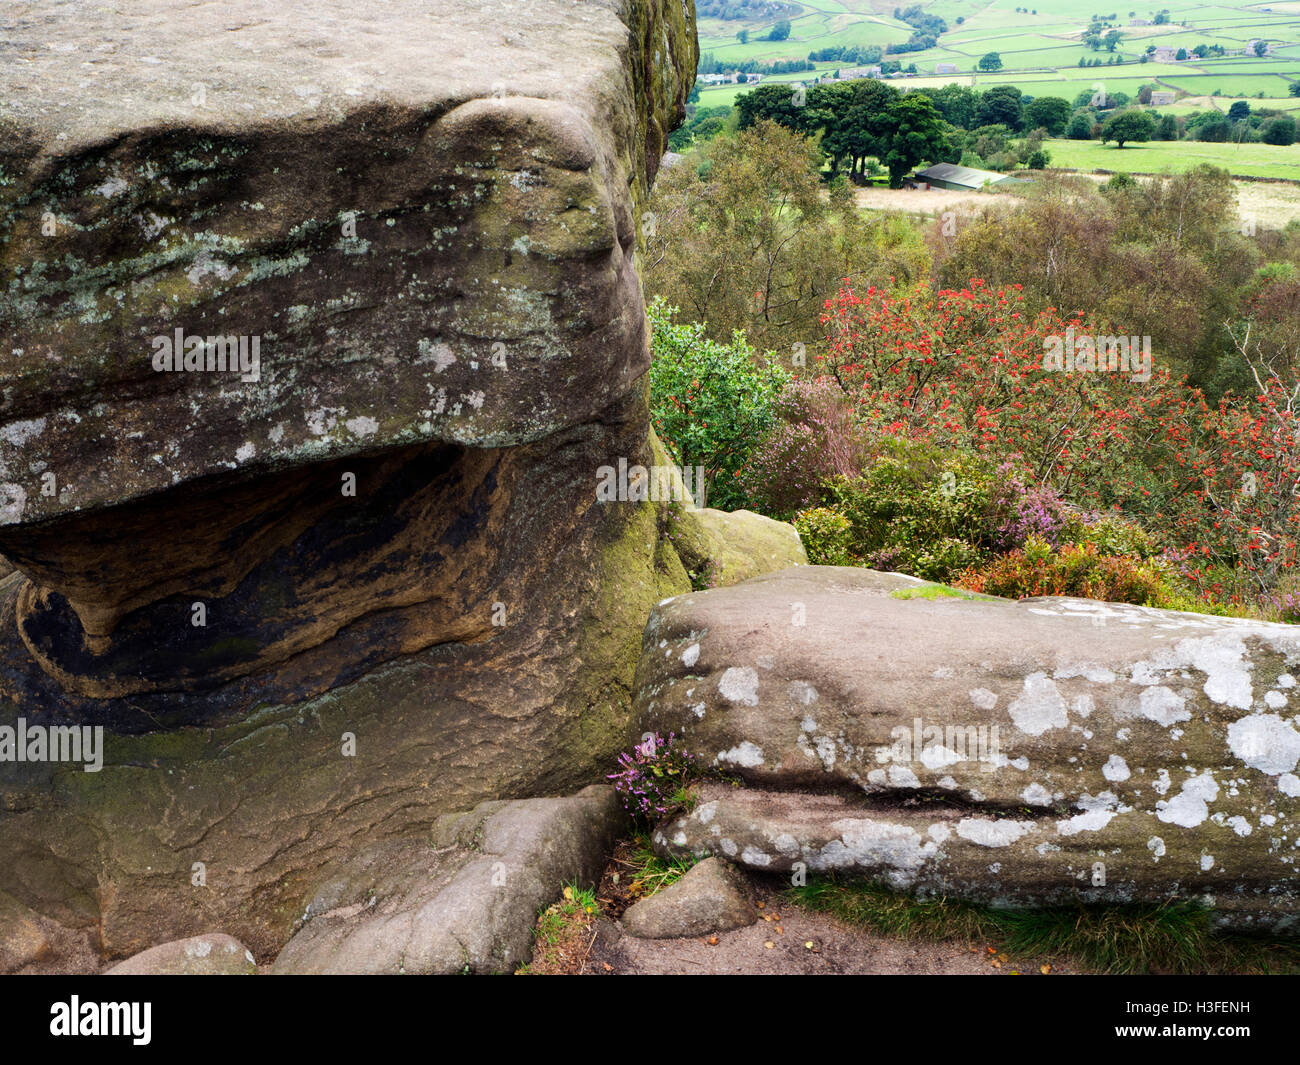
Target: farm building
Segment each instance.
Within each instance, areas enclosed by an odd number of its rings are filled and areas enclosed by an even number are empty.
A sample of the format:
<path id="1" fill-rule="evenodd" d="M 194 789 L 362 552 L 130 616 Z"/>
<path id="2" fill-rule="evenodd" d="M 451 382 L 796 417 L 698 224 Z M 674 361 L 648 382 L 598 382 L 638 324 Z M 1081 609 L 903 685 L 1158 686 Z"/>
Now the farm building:
<path id="1" fill-rule="evenodd" d="M 940 163 L 911 175 L 909 180 L 914 186 L 931 186 L 937 188 L 959 191 L 979 190 L 988 185 L 996 185 L 1013 180 L 1003 174 L 945 163 Z"/>
<path id="2" fill-rule="evenodd" d="M 1175 102 L 1176 96 L 1176 92 L 1167 90 L 1153 90 L 1151 94 L 1151 98 L 1150 102 L 1152 106 L 1166 106 L 1171 105 Z"/>
<path id="3" fill-rule="evenodd" d="M 935 73 L 940 75 L 947 74 L 956 74 L 958 70 L 956 63 L 940 63 L 936 64 Z"/>

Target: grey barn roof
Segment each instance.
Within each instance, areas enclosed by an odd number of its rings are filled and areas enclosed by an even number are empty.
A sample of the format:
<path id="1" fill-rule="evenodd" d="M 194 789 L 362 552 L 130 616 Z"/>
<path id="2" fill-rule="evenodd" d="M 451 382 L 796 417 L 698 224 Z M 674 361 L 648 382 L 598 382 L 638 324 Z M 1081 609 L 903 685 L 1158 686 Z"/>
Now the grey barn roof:
<path id="1" fill-rule="evenodd" d="M 932 181 L 945 181 L 978 189 L 983 187 L 986 182 L 994 184 L 1007 180 L 1006 176 L 999 173 L 946 163 L 940 163 L 918 172 L 917 177 Z"/>

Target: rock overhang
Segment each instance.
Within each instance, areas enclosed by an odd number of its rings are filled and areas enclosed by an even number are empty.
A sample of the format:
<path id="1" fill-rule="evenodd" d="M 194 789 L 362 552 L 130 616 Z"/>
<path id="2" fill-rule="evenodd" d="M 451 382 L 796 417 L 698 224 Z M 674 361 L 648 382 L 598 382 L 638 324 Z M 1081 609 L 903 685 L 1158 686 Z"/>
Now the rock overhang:
<path id="1" fill-rule="evenodd" d="M 12 47 L 24 60 L 0 73 L 6 147 L 0 148 L 0 315 L 12 336 L 1 353 L 8 381 L 0 402 L 0 524 L 33 522 L 128 501 L 198 478 L 240 469 L 274 470 L 431 441 L 494 448 L 528 443 L 591 419 L 628 392 L 649 362 L 635 266 L 634 205 L 658 166 L 658 133 L 679 115 L 687 87 L 679 38 L 664 27 L 677 13 L 671 3 L 600 2 L 389 4 L 378 17 L 343 3 L 195 7 L 158 0 L 127 16 L 63 5 L 38 20 L 30 4 L 11 15 Z M 649 66 L 628 59 L 658 32 Z"/>

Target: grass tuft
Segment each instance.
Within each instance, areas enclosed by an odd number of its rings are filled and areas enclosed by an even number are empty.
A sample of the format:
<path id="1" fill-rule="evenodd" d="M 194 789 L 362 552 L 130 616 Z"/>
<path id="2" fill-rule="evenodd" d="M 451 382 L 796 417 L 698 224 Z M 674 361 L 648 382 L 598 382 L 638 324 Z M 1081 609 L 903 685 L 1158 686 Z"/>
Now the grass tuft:
<path id="1" fill-rule="evenodd" d="M 1210 926 L 1208 909 L 1188 902 L 1143 905 L 1063 907 L 1039 910 L 1003 910 L 950 899 L 918 900 L 876 884 L 820 879 L 787 891 L 786 896 L 798 904 L 883 935 L 940 940 L 999 942 L 1001 951 L 1025 958 L 1068 958 L 1078 966 L 1107 974 L 1192 974 L 1225 973 L 1300 974 L 1300 942 L 1217 932 Z"/>

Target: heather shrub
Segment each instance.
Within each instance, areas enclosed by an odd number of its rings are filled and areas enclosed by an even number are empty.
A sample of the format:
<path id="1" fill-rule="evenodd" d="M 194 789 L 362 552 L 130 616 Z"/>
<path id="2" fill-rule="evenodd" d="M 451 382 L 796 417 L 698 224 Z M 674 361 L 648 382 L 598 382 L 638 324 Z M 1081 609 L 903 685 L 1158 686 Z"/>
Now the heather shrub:
<path id="1" fill-rule="evenodd" d="M 677 746 L 672 732 L 666 739 L 655 733 L 631 751 L 619 754 L 619 772 L 608 775 L 627 812 L 653 822 L 670 815 L 691 804 L 687 788 L 699 777 L 694 756 Z"/>
<path id="2" fill-rule="evenodd" d="M 1006 552 L 1022 546 L 1032 534 L 1052 544 L 1058 543 L 1073 517 L 1055 490 L 1049 486 L 1026 487 L 1023 476 L 1008 461 L 998 466 L 990 500 L 988 519 L 991 545 L 995 551 Z"/>
<path id="3" fill-rule="evenodd" d="M 823 484 L 836 476 L 851 477 L 865 466 L 874 452 L 870 437 L 854 418 L 853 406 L 838 385 L 826 379 L 792 381 L 773 401 L 776 422 L 753 452 L 740 478 L 745 494 L 757 510 L 780 520 L 790 520 L 797 511 L 821 501 Z"/>

